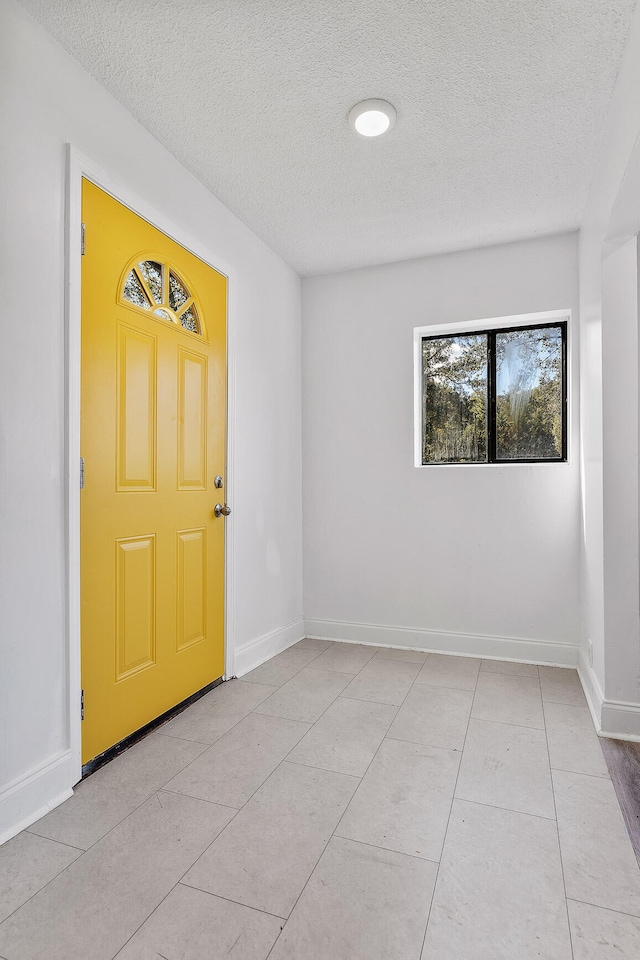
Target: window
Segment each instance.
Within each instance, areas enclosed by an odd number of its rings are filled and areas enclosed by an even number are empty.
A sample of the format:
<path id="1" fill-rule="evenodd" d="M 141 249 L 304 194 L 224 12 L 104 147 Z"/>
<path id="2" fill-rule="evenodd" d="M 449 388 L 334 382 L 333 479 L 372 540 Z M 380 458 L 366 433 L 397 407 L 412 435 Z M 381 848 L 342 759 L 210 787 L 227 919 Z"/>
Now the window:
<path id="1" fill-rule="evenodd" d="M 566 320 L 554 320 L 528 325 L 493 326 L 489 329 L 450 333 L 444 328 L 418 330 L 417 351 L 420 413 L 420 459 L 415 459 L 420 465 L 439 464 L 559 462 L 567 460 Z"/>
<path id="2" fill-rule="evenodd" d="M 153 311 L 153 315 L 173 323 L 193 333 L 202 334 L 200 319 L 196 305 L 185 284 L 168 265 L 154 260 L 143 260 L 134 264 L 126 276 L 121 296 L 123 300 L 147 311 Z"/>

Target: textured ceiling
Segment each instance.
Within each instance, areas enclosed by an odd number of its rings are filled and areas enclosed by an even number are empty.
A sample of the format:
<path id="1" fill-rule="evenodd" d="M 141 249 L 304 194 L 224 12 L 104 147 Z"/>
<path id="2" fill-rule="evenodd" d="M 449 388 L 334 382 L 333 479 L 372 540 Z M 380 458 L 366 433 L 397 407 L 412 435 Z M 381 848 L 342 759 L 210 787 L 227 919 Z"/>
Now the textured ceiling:
<path id="1" fill-rule="evenodd" d="M 215 194 L 302 275 L 314 274 L 572 229 L 579 225 L 635 0 L 22 0 L 23 6 L 156 137 Z M 399 113 L 395 129 L 379 140 L 366 140 L 351 132 L 345 116 L 353 103 L 372 96 L 391 100 Z"/>

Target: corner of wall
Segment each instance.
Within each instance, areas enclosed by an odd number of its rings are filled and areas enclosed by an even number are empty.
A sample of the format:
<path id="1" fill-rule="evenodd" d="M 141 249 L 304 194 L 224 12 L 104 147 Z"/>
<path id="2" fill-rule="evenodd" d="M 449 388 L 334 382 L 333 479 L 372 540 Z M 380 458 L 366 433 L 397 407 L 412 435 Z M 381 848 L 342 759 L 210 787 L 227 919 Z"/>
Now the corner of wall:
<path id="1" fill-rule="evenodd" d="M 593 669 L 589 664 L 586 650 L 584 646 L 580 648 L 578 664 L 578 673 L 597 734 L 601 734 L 601 722 L 602 706 L 604 698 L 596 675 Z"/>
<path id="2" fill-rule="evenodd" d="M 636 703 L 605 699 L 597 677 L 593 669 L 589 664 L 585 650 L 581 648 L 578 667 L 578 672 L 596 731 L 600 737 L 605 738 L 640 741 L 640 704 Z"/>
<path id="3" fill-rule="evenodd" d="M 10 839 L 45 815 L 73 794 L 72 786 L 77 779 L 74 775 L 75 767 L 71 751 L 67 750 L 59 754 L 10 783 L 0 794 L 0 845 Z"/>
<path id="4" fill-rule="evenodd" d="M 605 700 L 602 705 L 600 736 L 609 738 L 635 741 L 640 742 L 640 704 L 620 701 Z"/>
<path id="5" fill-rule="evenodd" d="M 239 649 L 235 649 L 233 677 L 241 677 L 271 658 L 287 649 L 305 637 L 303 618 L 299 618 L 286 625 L 260 637 Z"/>

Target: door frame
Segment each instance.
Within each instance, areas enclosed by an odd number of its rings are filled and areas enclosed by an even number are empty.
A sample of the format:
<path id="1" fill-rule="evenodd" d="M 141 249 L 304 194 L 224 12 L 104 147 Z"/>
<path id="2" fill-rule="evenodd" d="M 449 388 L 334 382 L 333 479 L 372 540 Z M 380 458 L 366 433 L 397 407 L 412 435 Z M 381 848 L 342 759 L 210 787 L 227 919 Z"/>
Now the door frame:
<path id="1" fill-rule="evenodd" d="M 65 531 L 66 535 L 65 588 L 69 744 L 75 785 L 82 777 L 81 744 L 81 711 L 80 526 L 81 325 L 82 179 L 86 178 L 227 278 L 226 359 L 227 380 L 226 399 L 226 500 L 233 504 L 235 417 L 235 341 L 236 279 L 234 269 L 219 251 L 181 227 L 135 192 L 67 143 L 66 148 L 65 258 L 65 467 Z M 225 679 L 234 676 L 235 637 L 233 595 L 234 514 L 225 520 L 224 574 L 224 649 Z"/>

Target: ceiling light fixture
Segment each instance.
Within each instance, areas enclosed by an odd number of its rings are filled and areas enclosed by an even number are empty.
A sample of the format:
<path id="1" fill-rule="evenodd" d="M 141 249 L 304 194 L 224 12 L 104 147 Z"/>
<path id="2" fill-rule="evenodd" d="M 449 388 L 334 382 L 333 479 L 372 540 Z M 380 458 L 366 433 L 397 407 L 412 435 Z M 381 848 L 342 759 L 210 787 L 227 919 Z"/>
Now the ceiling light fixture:
<path id="1" fill-rule="evenodd" d="M 389 102 L 379 99 L 368 99 L 358 103 L 351 108 L 348 116 L 349 124 L 353 130 L 365 137 L 376 137 L 382 135 L 394 126 L 396 118 L 396 110 Z"/>

